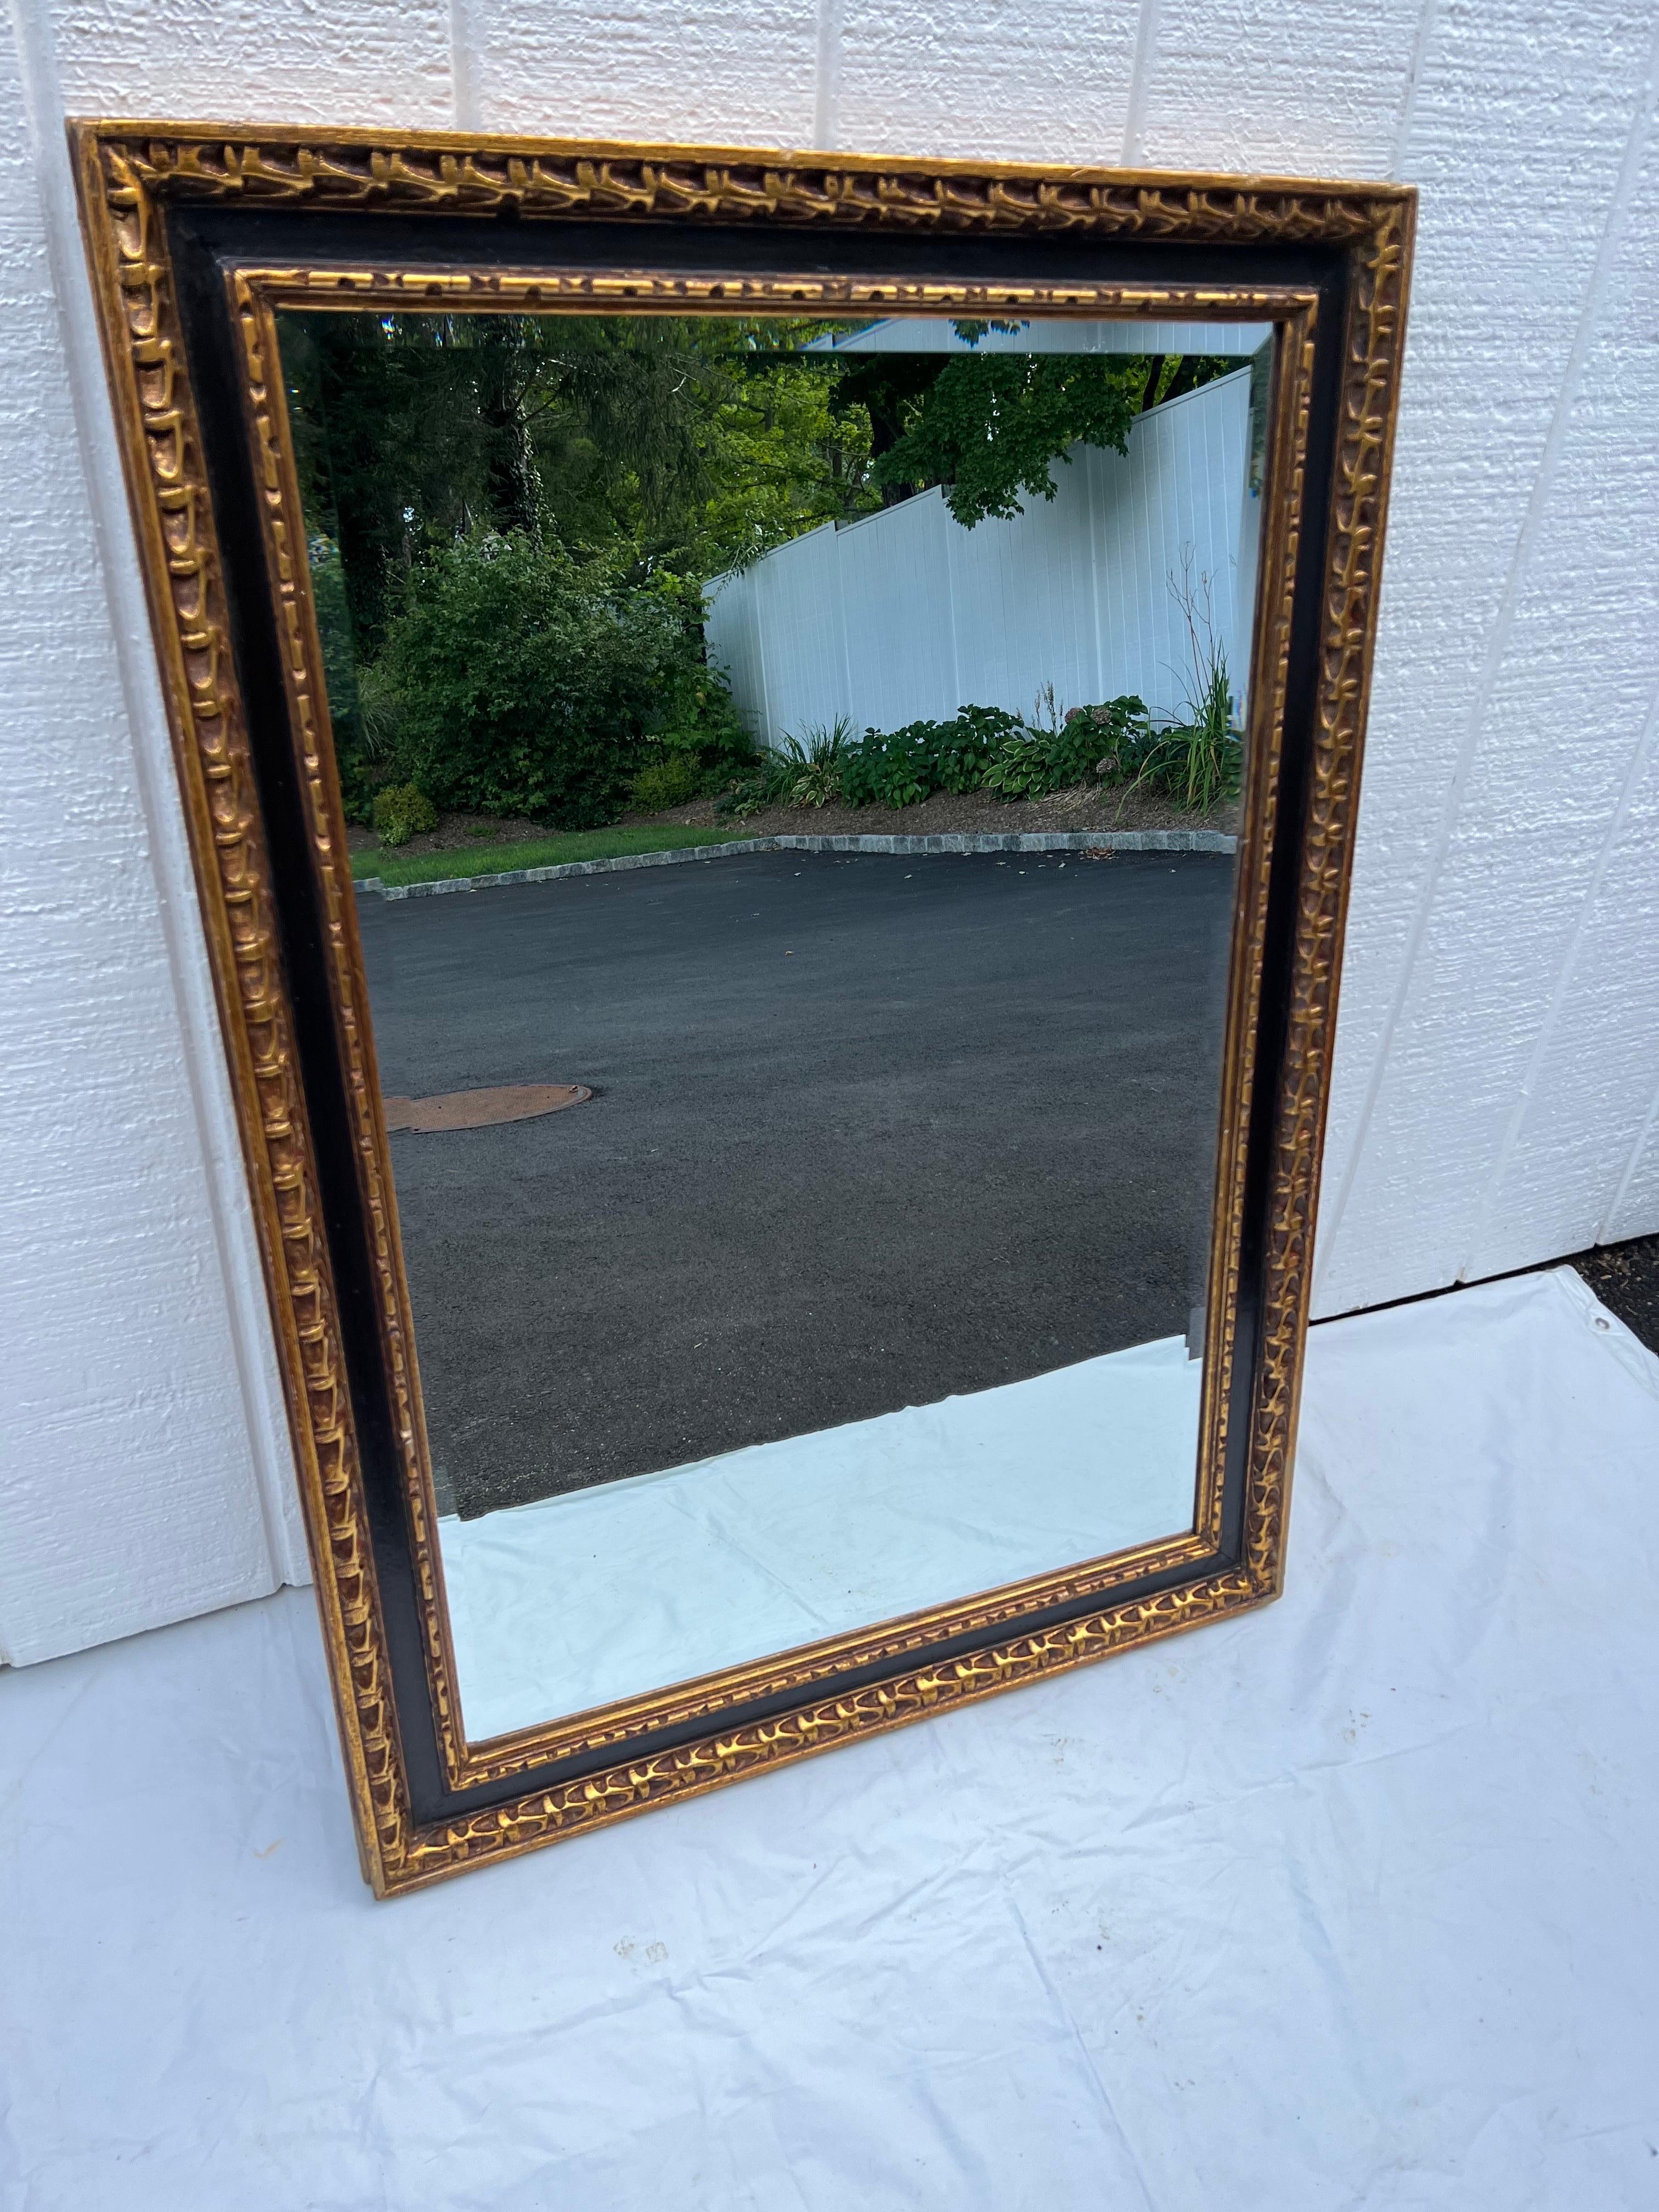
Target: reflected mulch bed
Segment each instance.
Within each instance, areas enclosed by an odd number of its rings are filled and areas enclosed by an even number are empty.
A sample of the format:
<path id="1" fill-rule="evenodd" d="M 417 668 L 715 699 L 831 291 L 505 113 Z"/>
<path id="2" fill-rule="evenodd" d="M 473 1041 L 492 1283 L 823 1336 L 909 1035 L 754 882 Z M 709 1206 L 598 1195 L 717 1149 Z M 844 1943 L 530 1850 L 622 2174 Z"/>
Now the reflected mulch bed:
<path id="1" fill-rule="evenodd" d="M 1005 834 L 1048 831 L 1207 830 L 1237 835 L 1241 809 L 1235 800 L 1202 814 L 1184 811 L 1160 794 L 1083 786 L 1037 800 L 1005 801 L 989 793 L 936 793 L 920 805 L 896 810 L 877 806 L 854 808 L 838 803 L 816 807 L 775 806 L 741 819 L 718 812 L 714 799 L 703 799 L 653 816 L 630 815 L 623 818 L 630 825 L 655 822 L 696 827 L 732 825 L 732 834 L 926 835 L 963 832 Z"/>
<path id="2" fill-rule="evenodd" d="M 485 856 L 492 844 L 524 842 L 549 835 L 546 825 L 526 817 L 509 817 L 465 812 L 442 813 L 435 830 L 412 836 L 394 849 L 399 858 L 440 853 L 476 851 Z M 348 827 L 348 849 L 353 853 L 380 848 L 380 840 L 372 827 L 353 823 Z"/>

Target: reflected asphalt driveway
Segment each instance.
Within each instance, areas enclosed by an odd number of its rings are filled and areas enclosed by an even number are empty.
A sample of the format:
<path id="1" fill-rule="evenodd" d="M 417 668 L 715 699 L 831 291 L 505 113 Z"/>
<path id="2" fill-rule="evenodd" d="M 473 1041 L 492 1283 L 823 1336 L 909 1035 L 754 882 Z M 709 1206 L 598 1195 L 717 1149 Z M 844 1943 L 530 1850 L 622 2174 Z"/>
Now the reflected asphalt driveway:
<path id="1" fill-rule="evenodd" d="M 503 1084 L 581 1082 L 595 1099 L 538 1121 L 391 1139 L 433 1455 L 466 1515 L 1019 1378 L 1184 1328 L 1200 1278 L 1232 860 L 1208 855 L 894 857 L 776 854 L 395 902 L 365 898 L 362 914 L 383 1086 L 411 1097 Z"/>

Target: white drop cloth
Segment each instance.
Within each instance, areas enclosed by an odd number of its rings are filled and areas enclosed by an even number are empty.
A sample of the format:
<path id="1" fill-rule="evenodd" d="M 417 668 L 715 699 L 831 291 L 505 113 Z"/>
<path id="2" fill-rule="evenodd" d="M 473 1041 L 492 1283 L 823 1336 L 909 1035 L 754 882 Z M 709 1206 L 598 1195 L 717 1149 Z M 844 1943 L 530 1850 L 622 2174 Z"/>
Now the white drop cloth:
<path id="1" fill-rule="evenodd" d="M 1201 1368 L 1176 1337 L 1095 1358 L 1036 1378 L 464 1521 L 447 1516 L 439 1524 L 465 1723 L 476 1741 L 1191 1528 Z"/>
<path id="2" fill-rule="evenodd" d="M 1659 1367 L 1564 1273 L 1499 1283 L 1312 1332 L 1286 1595 L 1276 1607 L 383 1905 L 359 1883 L 309 1593 L 298 1592 L 24 1671 L 0 1683 L 0 1770 L 5 1775 L 0 2205 L 38 2212 L 1620 2212 L 1659 2203 L 1658 1605 Z"/>

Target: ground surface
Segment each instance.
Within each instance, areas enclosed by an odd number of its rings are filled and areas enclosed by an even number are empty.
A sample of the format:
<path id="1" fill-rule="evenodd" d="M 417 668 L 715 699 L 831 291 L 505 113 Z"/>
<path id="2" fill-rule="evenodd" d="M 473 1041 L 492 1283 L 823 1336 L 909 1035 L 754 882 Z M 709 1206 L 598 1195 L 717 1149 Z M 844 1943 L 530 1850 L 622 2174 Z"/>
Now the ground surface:
<path id="1" fill-rule="evenodd" d="M 1600 1301 L 1616 1315 L 1650 1349 L 1659 1353 L 1659 1234 L 1571 1255 L 1568 1262 L 1581 1273 Z"/>
<path id="2" fill-rule="evenodd" d="M 368 1901 L 354 1851 L 313 1593 L 297 1589 L 0 1677 L 0 1747 L 9 1786 L 0 2010 L 7 2097 L 0 2201 L 19 2212 L 1652 2212 L 1659 2170 L 1659 1903 L 1652 1843 L 1659 1826 L 1659 1544 L 1649 1510 L 1659 1443 L 1655 1393 L 1550 1275 L 1487 1285 L 1310 1331 L 1284 1595 L 1275 1605 L 447 1882 L 384 1906 Z"/>
<path id="3" fill-rule="evenodd" d="M 597 1098 L 545 1121 L 391 1140 L 434 1455 L 466 1514 L 1018 1379 L 1185 1328 L 1199 1284 L 1232 864 L 1222 857 L 1122 854 L 1102 862 L 781 854 L 362 908 L 383 1086 L 410 1097 L 510 1082 L 584 1082 Z"/>

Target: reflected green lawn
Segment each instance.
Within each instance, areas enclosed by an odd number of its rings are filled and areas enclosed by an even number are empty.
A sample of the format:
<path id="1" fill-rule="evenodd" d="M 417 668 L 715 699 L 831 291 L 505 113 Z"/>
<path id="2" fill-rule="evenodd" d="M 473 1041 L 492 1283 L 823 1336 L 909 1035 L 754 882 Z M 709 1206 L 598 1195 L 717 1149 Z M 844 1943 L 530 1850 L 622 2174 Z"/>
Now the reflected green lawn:
<path id="1" fill-rule="evenodd" d="M 374 878 L 391 885 L 495 873 L 581 861 L 737 842 L 754 833 L 737 825 L 696 829 L 678 825 L 642 825 L 562 833 L 513 843 L 472 842 L 462 850 L 404 855 L 395 848 L 368 848 L 351 854 L 351 872 L 357 880 Z"/>

